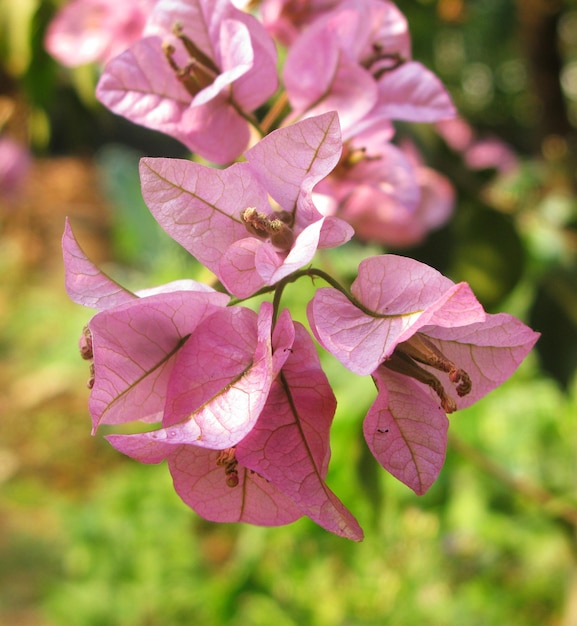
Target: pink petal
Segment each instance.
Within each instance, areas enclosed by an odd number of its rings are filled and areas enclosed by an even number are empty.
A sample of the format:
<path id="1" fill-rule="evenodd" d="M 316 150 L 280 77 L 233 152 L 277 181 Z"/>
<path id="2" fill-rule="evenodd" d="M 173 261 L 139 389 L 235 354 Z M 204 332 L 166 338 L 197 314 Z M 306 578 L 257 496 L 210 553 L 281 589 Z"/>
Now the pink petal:
<path id="1" fill-rule="evenodd" d="M 300 42 L 300 55 L 294 47 L 289 54 L 284 69 L 284 75 L 287 92 L 293 111 L 298 114 L 317 115 L 334 110 L 338 111 L 340 122 L 343 129 L 347 129 L 364 117 L 377 103 L 377 87 L 374 79 L 367 70 L 336 48 L 333 40 L 335 34 L 323 29 L 315 40 L 311 50 L 310 37 Z"/>
<path id="2" fill-rule="evenodd" d="M 224 253 L 220 261 L 217 274 L 228 292 L 239 298 L 247 298 L 264 286 L 266 282 L 256 269 L 256 252 L 265 245 L 263 241 L 259 240 L 255 237 L 248 237 L 232 243 Z"/>
<path id="3" fill-rule="evenodd" d="M 300 195 L 312 192 L 312 188 L 336 166 L 340 157 L 342 146 L 338 116 L 334 111 L 316 117 L 307 119 L 270 133 L 246 153 L 246 157 L 252 168 L 254 174 L 272 197 L 286 211 L 295 212 Z M 300 206 L 296 216 L 296 229 L 300 230 L 321 217 L 311 204 Z"/>
<path id="4" fill-rule="evenodd" d="M 370 4 L 372 12 L 372 19 L 368 21 L 374 29 L 377 25 L 377 32 L 372 34 L 375 39 L 382 47 L 381 49 L 383 54 L 393 54 L 398 53 L 403 59 L 410 59 L 411 55 L 411 45 L 407 20 L 403 14 L 394 3 L 387 0 L 374 0 Z"/>
<path id="5" fill-rule="evenodd" d="M 411 488 L 418 495 L 424 494 L 435 481 L 444 463 L 446 451 L 448 421 L 444 412 L 425 389 L 414 380 L 384 368 L 379 368 L 373 375 L 379 394 L 364 420 L 363 429 L 367 443 L 372 453 L 382 466 L 399 480 Z"/>
<path id="6" fill-rule="evenodd" d="M 230 104 L 227 93 L 222 93 L 205 104 L 189 107 L 183 112 L 182 119 L 173 130 L 158 128 L 163 132 L 170 134 L 187 146 L 191 151 L 216 164 L 222 165 L 230 163 L 242 155 L 249 142 L 250 134 L 248 123 Z"/>
<path id="7" fill-rule="evenodd" d="M 250 71 L 240 77 L 232 86 L 232 91 L 235 102 L 246 111 L 252 111 L 266 102 L 268 98 L 272 96 L 278 87 L 277 55 L 275 44 L 260 22 L 250 15 L 239 11 L 237 19 L 245 24 L 250 34 L 253 56 L 253 61 Z"/>
<path id="8" fill-rule="evenodd" d="M 354 518 L 325 483 L 330 455 L 329 432 L 336 405 L 335 399 L 326 377 L 322 371 L 315 347 L 304 327 L 296 324 L 296 337 L 289 356 L 280 376 L 274 383 L 266 405 L 254 429 L 237 446 L 236 454 L 240 463 L 260 474 L 293 500 L 309 517 L 328 530 L 340 536 L 356 540 L 362 539 L 362 531 Z"/>
<path id="9" fill-rule="evenodd" d="M 178 356 L 167 392 L 163 429 L 154 432 L 151 436 L 160 441 L 166 441 L 174 444 L 189 443 L 208 448 L 223 449 L 236 445 L 253 427 L 266 401 L 273 377 L 273 367 L 271 338 L 272 304 L 264 302 L 257 320 L 254 311 L 239 307 L 225 309 L 215 313 L 201 323 Z"/>
<path id="10" fill-rule="evenodd" d="M 86 256 L 80 247 L 72 231 L 68 219 L 66 219 L 62 243 L 65 272 L 65 285 L 68 296 L 75 302 L 92 308 L 105 309 L 137 299 L 136 295 L 121 286 L 96 267 Z"/>
<path id="11" fill-rule="evenodd" d="M 445 356 L 468 373 L 473 382 L 471 393 L 461 398 L 454 396 L 459 409 L 469 406 L 503 383 L 513 374 L 535 344 L 540 335 L 511 315 L 503 314 L 487 315 L 486 321 L 462 327 L 448 328 L 435 327 L 424 330 L 433 343 L 438 346 Z M 434 374 L 438 377 L 447 391 L 452 385 L 446 374 L 435 370 Z"/>
<path id="12" fill-rule="evenodd" d="M 416 122 L 435 122 L 455 115 L 456 111 L 448 93 L 437 76 L 418 62 L 411 61 L 403 64 L 393 71 L 384 73 L 378 82 L 379 95 L 377 105 L 369 117 L 375 116 Z"/>
<path id="13" fill-rule="evenodd" d="M 233 487 L 228 485 L 224 467 L 216 463 L 220 452 L 190 445 L 173 445 L 156 441 L 141 434 L 134 435 L 110 435 L 105 438 L 119 451 L 145 463 L 158 463 L 167 458 L 175 489 L 184 502 L 204 518 L 216 522 L 244 522 L 258 525 L 273 526 L 291 523 L 304 515 L 298 506 L 277 487 L 251 470 L 238 466 L 238 484 Z"/>
<path id="14" fill-rule="evenodd" d="M 150 3 L 143 0 L 125 0 L 121 3 L 114 0 L 74 0 L 61 8 L 50 24 L 46 34 L 45 45 L 49 53 L 64 65 L 74 67 L 97 61 L 104 62 L 120 53 L 139 37 L 144 27 L 147 9 Z"/>
<path id="15" fill-rule="evenodd" d="M 319 249 L 337 247 L 349 241 L 354 234 L 354 229 L 346 221 L 339 218 L 329 216 L 323 219 L 318 246 Z"/>
<path id="16" fill-rule="evenodd" d="M 175 291 L 194 291 L 208 293 L 219 294 L 214 296 L 216 301 L 222 301 L 223 305 L 226 303 L 225 298 L 227 298 L 226 294 L 219 293 L 212 287 L 210 285 L 189 279 L 178 279 L 159 286 L 144 289 L 136 291 L 136 295 L 141 298 L 162 293 L 167 293 Z"/>
<path id="17" fill-rule="evenodd" d="M 215 51 L 212 43 L 218 41 L 220 26 L 223 20 L 235 17 L 240 12 L 227 0 L 157 0 L 152 14 L 147 24 L 147 34 L 151 33 L 164 35 L 170 34 L 175 23 L 181 23 L 184 32 L 203 52 L 207 54 L 218 64 L 219 59 L 214 56 Z"/>
<path id="18" fill-rule="evenodd" d="M 295 340 L 295 326 L 291 318 L 289 309 L 284 309 L 278 317 L 274 326 L 272 338 L 273 356 L 273 377 L 276 377 L 289 357 L 292 352 L 292 347 Z"/>
<path id="19" fill-rule="evenodd" d="M 510 146 L 498 138 L 494 137 L 476 141 L 466 149 L 464 156 L 466 164 L 472 169 L 478 169 L 493 168 L 502 173 L 506 173 L 516 168 L 518 164 L 518 159 L 515 153 Z"/>
<path id="20" fill-rule="evenodd" d="M 284 66 L 283 75 L 285 86 L 293 109 L 298 112 L 306 111 L 312 103 L 316 102 L 328 93 L 337 70 L 340 57 L 337 36 L 327 28 L 315 28 L 313 32 L 302 34 L 291 47 Z"/>
<path id="21" fill-rule="evenodd" d="M 194 99 L 194 105 L 206 104 L 218 94 L 252 69 L 254 57 L 250 35 L 247 27 L 239 21 L 227 20 L 221 24 L 219 38 L 220 42 L 221 64 L 222 73 L 216 77 L 213 83 L 201 91 Z"/>
<path id="22" fill-rule="evenodd" d="M 158 37 L 148 37 L 137 42 L 128 50 L 108 63 L 98 83 L 96 93 L 99 100 L 113 112 L 126 118 L 133 122 L 175 137 L 191 150 L 216 163 L 222 164 L 230 162 L 239 156 L 248 143 L 249 135 L 247 123 L 230 105 L 226 97 L 210 92 L 214 99 L 198 106 L 191 106 L 192 98 L 175 76 L 162 52 L 162 40 Z"/>
<path id="23" fill-rule="evenodd" d="M 421 203 L 418 209 L 418 214 L 419 220 L 427 231 L 438 228 L 448 221 L 453 212 L 455 205 L 455 188 L 448 178 L 433 169 L 426 167 L 419 167 L 417 170 L 417 179 L 421 189 Z"/>
<path id="24" fill-rule="evenodd" d="M 227 486 L 225 472 L 222 466 L 217 465 L 218 451 L 204 449 L 193 446 L 180 446 L 168 459 L 170 471 L 173 477 L 175 489 L 182 499 L 201 516 L 211 521 L 220 522 L 242 522 L 267 526 L 276 526 L 290 523 L 302 516 L 302 511 L 274 485 L 257 474 L 238 465 L 238 484 L 233 487 Z"/>
<path id="25" fill-rule="evenodd" d="M 143 196 L 152 214 L 166 232 L 213 272 L 218 273 L 222 256 L 234 242 L 247 238 L 248 233 L 240 218 L 241 213 L 249 206 L 268 213 L 269 206 L 265 190 L 256 181 L 252 170 L 247 163 L 238 163 L 224 170 L 206 167 L 187 160 L 158 158 L 143 158 L 140 165 L 140 173 Z"/>
<path id="26" fill-rule="evenodd" d="M 174 453 L 175 447 L 168 443 L 159 442 L 151 438 L 146 432 L 142 434 L 126 435 L 109 435 L 105 437 L 112 446 L 124 454 L 143 463 L 152 464 L 156 464 L 166 459 L 169 455 Z"/>
<path id="27" fill-rule="evenodd" d="M 400 203 L 396 198 L 386 195 L 372 187 L 359 187 L 348 199 L 347 203 L 342 207 L 340 215 L 354 226 L 356 235 L 362 240 L 378 242 L 387 246 L 402 247 L 419 241 L 424 237 L 425 231 L 418 218 L 417 212 Z"/>
<path id="28" fill-rule="evenodd" d="M 471 144 L 474 138 L 474 134 L 473 129 L 467 121 L 462 118 L 458 117 L 456 118 L 444 119 L 436 123 L 435 127 L 437 131 L 452 150 L 462 152 Z"/>
<path id="29" fill-rule="evenodd" d="M 175 77 L 162 51 L 162 40 L 158 37 L 147 37 L 136 42 L 132 47 L 110 61 L 106 66 L 97 86 L 96 94 L 98 99 L 112 111 L 133 121 L 158 130 L 175 128 L 181 119 L 183 112 L 190 104 L 191 96 Z"/>
<path id="30" fill-rule="evenodd" d="M 89 401 L 94 430 L 101 424 L 116 424 L 139 420 L 151 422 L 159 420 L 163 412 L 168 383 L 176 356 L 190 335 L 204 318 L 226 305 L 228 299 L 225 294 L 184 291 L 159 294 L 135 300 L 101 312 L 92 318 L 89 325 L 93 338 L 95 381 Z"/>

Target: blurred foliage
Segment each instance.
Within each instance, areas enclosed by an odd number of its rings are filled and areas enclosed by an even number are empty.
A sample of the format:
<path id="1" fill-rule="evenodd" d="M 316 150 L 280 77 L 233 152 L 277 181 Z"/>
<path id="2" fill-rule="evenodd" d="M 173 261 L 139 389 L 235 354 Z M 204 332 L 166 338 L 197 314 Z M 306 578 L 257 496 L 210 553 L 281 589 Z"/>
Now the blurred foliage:
<path id="1" fill-rule="evenodd" d="M 453 180 L 459 196 L 455 218 L 416 249 L 399 251 L 427 262 L 456 280 L 468 280 L 489 310 L 508 310 L 543 332 L 537 350 L 510 382 L 474 407 L 452 416 L 452 442 L 441 478 L 425 497 L 418 498 L 383 472 L 370 457 L 360 434 L 360 420 L 375 396 L 371 380 L 354 378 L 330 358 L 323 360 L 340 402 L 332 436 L 333 456 L 329 484 L 358 516 L 368 538 L 359 546 L 331 536 L 306 520 L 278 530 L 207 524 L 187 509 L 173 492 L 166 467 L 141 466 L 114 452 L 99 435 L 91 439 L 85 384 L 88 374 L 75 352 L 78 334 L 91 312 L 71 304 L 64 293 L 58 243 L 67 214 L 88 254 L 134 290 L 185 276 L 208 281 L 211 277 L 159 229 L 140 198 L 137 164 L 139 156 L 186 156 L 178 143 L 113 116 L 93 99 L 98 68 L 64 69 L 43 51 L 42 36 L 60 1 L 0 0 L 0 128 L 31 147 L 37 159 L 17 208 L 0 214 L 0 484 L 0 622 L 16 626 L 154 626 L 196 623 L 223 626 L 297 625 L 332 626 L 496 624 L 573 626 L 577 621 L 576 494 L 577 346 L 577 232 L 575 131 L 577 112 L 577 1 L 427 0 L 399 4 L 411 24 L 414 57 L 435 70 L 449 88 L 461 112 L 481 138 L 493 136 L 506 140 L 518 155 L 519 167 L 509 172 L 474 171 L 428 126 L 399 125 L 399 136 L 410 136 L 425 154 L 427 162 Z M 350 283 L 360 259 L 382 250 L 353 242 L 342 249 L 323 251 L 318 262 Z M 559 105 L 540 88 L 540 59 L 560 66 L 554 73 L 563 105 L 562 115 L 551 115 Z M 305 323 L 304 306 L 314 287 L 301 282 L 286 289 L 286 302 Z"/>

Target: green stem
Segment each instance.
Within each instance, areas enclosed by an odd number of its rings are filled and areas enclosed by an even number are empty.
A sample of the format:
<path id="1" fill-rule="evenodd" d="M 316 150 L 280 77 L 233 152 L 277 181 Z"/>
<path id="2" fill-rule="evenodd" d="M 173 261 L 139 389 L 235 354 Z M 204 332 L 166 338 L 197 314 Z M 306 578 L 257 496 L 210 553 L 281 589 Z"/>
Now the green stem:
<path id="1" fill-rule="evenodd" d="M 265 136 L 266 132 L 262 129 L 257 120 L 253 115 L 248 113 L 237 104 L 231 96 L 229 100 L 231 105 L 239 115 L 245 119 L 259 134 L 261 138 Z"/>
<path id="2" fill-rule="evenodd" d="M 279 118 L 288 104 L 288 96 L 285 90 L 280 95 L 274 102 L 266 114 L 261 121 L 260 127 L 264 134 L 268 134 L 271 130 L 275 121 Z"/>
<path id="3" fill-rule="evenodd" d="M 450 433 L 449 438 L 450 445 L 460 454 L 506 487 L 539 505 L 550 517 L 569 525 L 573 528 L 577 528 L 577 507 L 562 500 L 541 486 L 532 482 L 526 478 L 512 474 L 506 469 L 454 434 Z"/>
<path id="4" fill-rule="evenodd" d="M 282 292 L 289 283 L 295 282 L 300 278 L 304 276 L 321 278 L 330 285 L 341 293 L 357 308 L 367 315 L 376 318 L 383 318 L 396 317 L 371 310 L 356 298 L 350 292 L 331 276 L 322 270 L 315 268 L 309 268 L 294 272 L 280 281 L 276 285 L 264 287 L 255 293 L 245 298 L 234 298 L 229 302 L 229 306 L 238 304 L 260 295 L 264 295 L 268 293 L 275 292 L 273 303 L 275 306 L 275 315 L 280 302 Z"/>
<path id="5" fill-rule="evenodd" d="M 304 270 L 308 275 L 320 277 L 340 292 L 357 308 L 370 317 L 379 318 L 397 317 L 397 315 L 393 316 L 377 312 L 370 309 L 361 302 L 351 293 L 339 283 L 330 275 L 323 271 L 315 268 L 312 268 L 308 270 Z"/>

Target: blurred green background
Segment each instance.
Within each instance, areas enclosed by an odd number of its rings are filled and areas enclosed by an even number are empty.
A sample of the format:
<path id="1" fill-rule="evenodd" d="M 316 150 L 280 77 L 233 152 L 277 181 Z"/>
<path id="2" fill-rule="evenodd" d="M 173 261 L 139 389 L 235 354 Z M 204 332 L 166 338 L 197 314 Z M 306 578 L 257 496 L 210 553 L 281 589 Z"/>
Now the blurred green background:
<path id="1" fill-rule="evenodd" d="M 479 138 L 499 137 L 516 152 L 519 166 L 505 173 L 489 168 L 474 171 L 429 127 L 399 126 L 399 136 L 410 136 L 426 154 L 427 162 L 453 180 L 459 195 L 454 219 L 417 248 L 401 252 L 427 262 L 456 280 L 468 280 L 488 310 L 513 312 L 543 334 L 537 348 L 510 381 L 471 409 L 451 416 L 451 440 L 445 467 L 429 494 L 419 498 L 376 466 L 362 439 L 360 421 L 375 396 L 371 382 L 349 374 L 330 358 L 323 360 L 339 401 L 331 442 L 334 453 L 328 483 L 357 516 L 367 535 L 360 545 L 330 535 L 305 519 L 285 528 L 208 524 L 183 505 L 173 491 L 166 466 L 142 466 L 113 451 L 103 439 L 106 429 L 91 438 L 88 410 L 87 368 L 78 356 L 77 339 L 91 312 L 69 302 L 64 291 L 59 242 L 66 214 L 88 255 L 126 285 L 137 289 L 184 276 L 205 279 L 205 273 L 159 230 L 141 202 L 136 164 L 140 155 L 185 156 L 181 145 L 112 116 L 93 99 L 97 68 L 63 69 L 43 51 L 43 33 L 60 2 L 0 0 L 0 131 L 30 148 L 34 158 L 25 184 L 15 196 L 0 201 L 0 624 L 8 626 L 153 626 L 203 624 L 214 626 L 298 626 L 457 625 L 573 626 L 577 624 L 577 266 L 576 139 L 577 117 L 577 1 L 426 0 L 397 3 L 410 20 L 414 57 L 438 72 Z M 318 259 L 347 281 L 353 279 L 359 259 L 381 250 L 354 243 Z M 287 290 L 287 302 L 302 318 L 310 288 L 301 282 Z"/>

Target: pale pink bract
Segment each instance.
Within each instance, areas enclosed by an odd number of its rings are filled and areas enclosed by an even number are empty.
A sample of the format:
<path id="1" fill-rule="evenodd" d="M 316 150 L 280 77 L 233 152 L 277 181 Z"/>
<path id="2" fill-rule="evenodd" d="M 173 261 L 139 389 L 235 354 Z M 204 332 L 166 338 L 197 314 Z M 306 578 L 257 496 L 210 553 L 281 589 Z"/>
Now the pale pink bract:
<path id="1" fill-rule="evenodd" d="M 262 22 L 266 29 L 279 43 L 288 46 L 295 40 L 300 32 L 321 16 L 336 7 L 343 0 L 262 0 L 259 8 Z"/>

